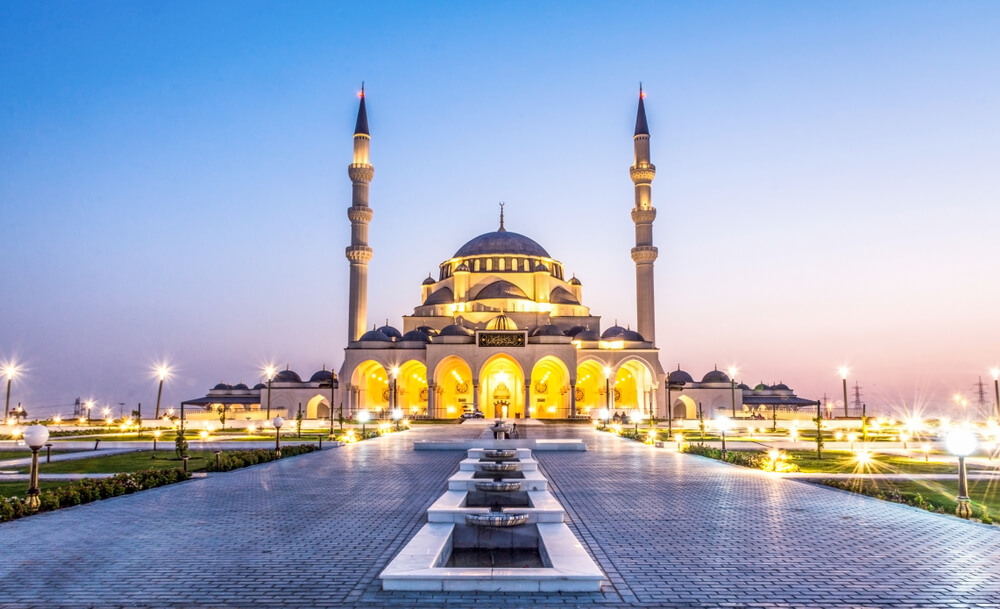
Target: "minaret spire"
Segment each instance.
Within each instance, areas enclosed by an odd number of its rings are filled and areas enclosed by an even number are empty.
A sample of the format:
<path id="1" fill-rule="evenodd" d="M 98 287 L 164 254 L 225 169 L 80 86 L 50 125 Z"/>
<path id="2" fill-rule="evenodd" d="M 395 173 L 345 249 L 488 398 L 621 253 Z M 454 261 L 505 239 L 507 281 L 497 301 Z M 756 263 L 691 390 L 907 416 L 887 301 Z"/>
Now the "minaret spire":
<path id="1" fill-rule="evenodd" d="M 651 202 L 651 184 L 655 176 L 655 167 L 650 161 L 649 130 L 644 105 L 644 93 L 640 82 L 639 96 L 634 137 L 634 163 L 630 168 L 630 177 L 634 184 L 635 194 L 635 204 L 631 214 L 635 226 L 636 246 L 630 251 L 636 266 L 637 330 L 645 339 L 655 345 L 654 264 L 658 254 L 657 248 L 653 246 L 652 225 L 656 215 L 656 211 Z"/>
<path id="2" fill-rule="evenodd" d="M 369 187 L 375 171 L 369 160 L 370 137 L 365 100 L 364 83 L 362 83 L 359 106 L 354 136 L 354 146 L 352 163 L 348 167 L 349 176 L 352 182 L 352 205 L 348 209 L 348 217 L 351 223 L 351 245 L 347 247 L 345 253 L 350 265 L 349 303 L 348 310 L 348 342 L 358 341 L 366 328 L 367 296 L 367 274 L 368 264 L 372 256 L 372 250 L 368 245 L 368 226 L 374 214 L 369 206 Z"/>
<path id="3" fill-rule="evenodd" d="M 503 202 L 499 202 L 500 210 L 500 224 L 498 232 L 505 232 L 504 221 L 504 209 L 505 203 Z"/>

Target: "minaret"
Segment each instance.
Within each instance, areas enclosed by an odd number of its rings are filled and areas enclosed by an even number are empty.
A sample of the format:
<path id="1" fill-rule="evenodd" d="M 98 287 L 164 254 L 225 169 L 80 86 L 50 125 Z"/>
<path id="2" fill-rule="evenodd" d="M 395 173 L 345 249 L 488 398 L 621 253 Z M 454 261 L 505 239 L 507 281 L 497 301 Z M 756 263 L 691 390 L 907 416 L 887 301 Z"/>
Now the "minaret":
<path id="1" fill-rule="evenodd" d="M 367 118 L 363 84 L 354 136 L 353 162 L 348 166 L 348 173 L 353 185 L 352 204 L 348 209 L 348 217 L 351 223 L 351 245 L 346 248 L 346 256 L 350 264 L 350 273 L 348 319 L 348 342 L 357 341 L 366 330 L 367 292 L 367 280 L 368 264 L 372 256 L 372 250 L 368 245 L 368 226 L 374 214 L 369 206 L 369 186 L 374 174 L 374 168 L 369 162 L 369 151 L 370 137 Z"/>
<path id="2" fill-rule="evenodd" d="M 634 163 L 630 168 L 630 176 L 635 188 L 635 206 L 631 213 L 635 225 L 636 245 L 630 252 L 636 266 L 637 330 L 647 341 L 655 344 L 654 263 L 658 255 L 657 248 L 653 244 L 652 225 L 656 215 L 656 211 L 651 202 L 651 184 L 655 176 L 655 167 L 650 161 L 649 133 L 644 106 L 644 94 L 640 85 L 638 106 L 634 137 Z"/>

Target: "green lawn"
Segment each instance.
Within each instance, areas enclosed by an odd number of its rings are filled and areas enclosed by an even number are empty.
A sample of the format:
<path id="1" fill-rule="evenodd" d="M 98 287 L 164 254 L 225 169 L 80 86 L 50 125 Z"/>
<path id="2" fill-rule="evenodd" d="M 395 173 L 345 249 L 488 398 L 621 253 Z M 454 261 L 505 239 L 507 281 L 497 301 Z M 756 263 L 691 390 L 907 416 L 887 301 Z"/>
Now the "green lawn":
<path id="1" fill-rule="evenodd" d="M 22 497 L 26 497 L 29 484 L 27 480 L 18 480 L 16 481 L 8 481 L 0 482 L 0 496 L 5 497 L 11 497 L 15 496 Z M 39 486 L 40 490 L 45 490 L 54 489 L 70 483 L 72 481 L 40 481 Z"/>
<path id="2" fill-rule="evenodd" d="M 823 459 L 817 459 L 815 450 L 785 451 L 790 462 L 799 466 L 801 472 L 810 473 L 911 473 L 915 474 L 928 473 L 957 473 L 957 464 L 954 459 L 941 460 L 933 457 L 929 463 L 925 463 L 923 455 L 908 457 L 871 452 L 870 461 L 867 465 L 860 465 L 854 452 L 838 450 L 836 451 L 822 450 Z M 970 465 L 969 470 L 974 471 L 975 466 Z"/>
<path id="3" fill-rule="evenodd" d="M 957 475 L 955 480 L 926 480 L 892 481 L 868 479 L 851 481 L 847 488 L 851 490 L 867 490 L 866 494 L 871 494 L 872 489 L 877 489 L 888 496 L 893 489 L 901 493 L 903 497 L 911 501 L 919 494 L 922 499 L 936 507 L 940 507 L 948 514 L 954 514 L 957 504 Z M 1000 480 L 970 479 L 968 482 L 974 517 L 980 518 L 984 507 L 995 520 L 1000 514 Z"/>
<path id="4" fill-rule="evenodd" d="M 41 463 L 39 470 L 41 474 L 52 473 L 112 473 L 133 472 L 151 469 L 169 469 L 182 467 L 182 461 L 177 459 L 173 451 L 157 450 L 159 451 L 142 451 L 49 463 Z M 214 459 L 214 451 L 203 451 L 193 450 L 189 452 L 188 471 L 201 471 L 207 466 L 209 459 Z M 22 473 L 28 473 L 29 468 L 23 467 L 16 470 Z"/>
<path id="5" fill-rule="evenodd" d="M 17 459 L 31 457 L 31 451 L 23 451 L 19 450 L 17 451 L 0 451 L 0 461 Z M 44 449 L 39 451 L 39 461 L 44 463 L 46 456 L 46 452 Z M 60 453 L 75 452 L 77 451 L 64 450 L 51 450 L 52 454 L 55 455 Z"/>

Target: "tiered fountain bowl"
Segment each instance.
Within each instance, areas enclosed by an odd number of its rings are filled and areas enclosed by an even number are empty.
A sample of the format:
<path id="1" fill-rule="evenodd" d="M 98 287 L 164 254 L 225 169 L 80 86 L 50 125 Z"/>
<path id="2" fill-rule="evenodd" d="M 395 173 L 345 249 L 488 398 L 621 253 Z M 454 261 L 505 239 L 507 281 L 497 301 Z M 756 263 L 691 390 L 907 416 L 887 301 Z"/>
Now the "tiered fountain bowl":
<path id="1" fill-rule="evenodd" d="M 476 464 L 480 471 L 494 475 L 493 481 L 477 483 L 476 487 L 478 491 L 493 493 L 511 493 L 520 490 L 521 484 L 517 482 L 505 482 L 501 474 L 517 471 L 519 466 L 515 463 L 504 463 L 517 458 L 517 450 L 491 450 L 485 451 L 481 460 L 486 462 Z M 465 514 L 466 524 L 482 527 L 512 527 L 524 524 L 528 519 L 528 514 L 504 512 L 498 501 L 490 509 L 488 513 Z"/>

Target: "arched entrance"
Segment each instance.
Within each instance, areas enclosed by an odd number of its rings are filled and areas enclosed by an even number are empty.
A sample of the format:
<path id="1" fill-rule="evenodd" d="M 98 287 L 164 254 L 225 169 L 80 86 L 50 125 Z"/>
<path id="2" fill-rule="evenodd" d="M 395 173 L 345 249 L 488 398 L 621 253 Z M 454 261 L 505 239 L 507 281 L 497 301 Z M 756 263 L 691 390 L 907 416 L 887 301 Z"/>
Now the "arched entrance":
<path id="1" fill-rule="evenodd" d="M 605 408 L 605 363 L 592 359 L 580 363 L 577 369 L 577 380 L 575 389 L 578 414 L 594 417 L 600 409 Z"/>
<path id="2" fill-rule="evenodd" d="M 330 411 L 329 398 L 321 395 L 315 395 L 307 402 L 306 409 L 305 418 L 309 419 L 326 418 L 330 418 Z"/>
<path id="3" fill-rule="evenodd" d="M 615 376 L 616 399 L 615 408 L 624 411 L 637 412 L 647 416 L 651 413 L 653 378 L 651 371 L 645 363 L 635 359 L 631 359 L 620 365 Z"/>
<path id="4" fill-rule="evenodd" d="M 673 419 L 692 419 L 697 418 L 697 406 L 693 399 L 685 395 L 680 395 L 673 403 Z"/>
<path id="5" fill-rule="evenodd" d="M 433 407 L 429 407 L 429 416 L 436 418 L 453 418 L 473 409 L 473 385 L 471 368 L 462 358 L 455 356 L 450 356 L 439 362 L 434 375 L 434 402 Z"/>
<path id="6" fill-rule="evenodd" d="M 541 418 L 566 418 L 570 416 L 569 372 L 565 364 L 559 359 L 553 356 L 546 356 L 537 362 L 532 371 L 530 388 L 530 413 L 532 417 Z"/>
<path id="7" fill-rule="evenodd" d="M 414 360 L 410 360 L 399 366 L 399 371 L 396 380 L 396 407 L 402 410 L 404 416 L 427 416 L 429 392 L 426 366 L 421 362 Z"/>
<path id="8" fill-rule="evenodd" d="M 359 364 L 352 375 L 351 383 L 353 394 L 351 402 L 353 410 L 351 417 L 359 410 L 368 410 L 373 418 L 380 418 L 386 414 L 389 401 L 389 389 L 388 374 L 385 368 L 379 363 L 371 359 Z"/>
<path id="9" fill-rule="evenodd" d="M 500 354 L 489 359 L 482 367 L 479 376 L 479 404 L 486 417 L 524 417 L 524 374 L 519 364 L 509 356 Z"/>

